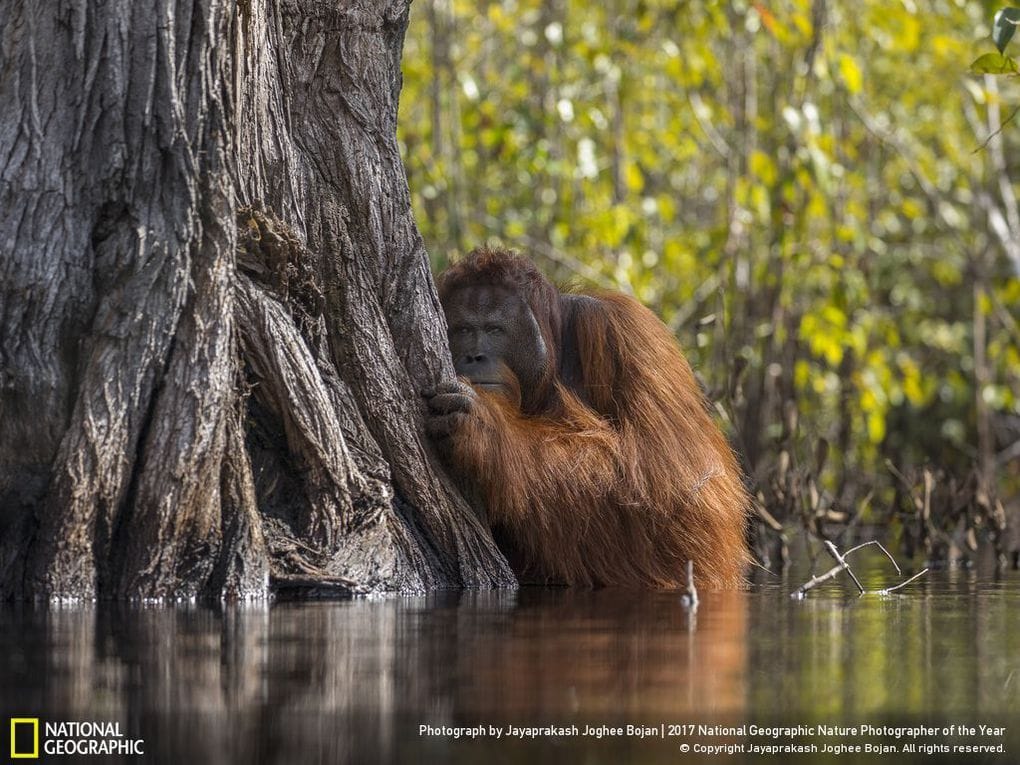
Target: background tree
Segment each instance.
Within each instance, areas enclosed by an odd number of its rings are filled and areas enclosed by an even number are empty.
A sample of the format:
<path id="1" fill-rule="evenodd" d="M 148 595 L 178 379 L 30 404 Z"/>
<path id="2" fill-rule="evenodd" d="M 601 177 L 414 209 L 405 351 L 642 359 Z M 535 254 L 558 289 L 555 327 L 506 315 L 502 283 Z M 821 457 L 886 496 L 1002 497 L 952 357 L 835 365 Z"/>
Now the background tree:
<path id="1" fill-rule="evenodd" d="M 1020 226 L 1017 191 L 1020 128 L 1006 121 L 1020 97 L 1017 79 L 969 73 L 974 57 L 994 50 L 991 26 L 1000 3 L 794 0 L 679 3 L 668 0 L 618 0 L 596 4 L 574 0 L 430 0 L 411 14 L 400 125 L 415 209 L 437 267 L 475 243 L 492 239 L 529 250 L 555 275 L 631 291 L 671 325 L 715 397 L 771 514 L 822 533 L 885 522 L 905 541 L 922 541 L 934 557 L 970 555 L 974 541 L 989 532 L 1003 554 L 1006 506 L 1020 507 Z"/>
<path id="2" fill-rule="evenodd" d="M 44 598 L 262 596 L 269 575 L 282 586 L 324 586 L 349 590 L 503 585 L 514 580 L 485 528 L 446 481 L 419 435 L 418 390 L 452 373 L 426 254 L 411 215 L 407 185 L 395 138 L 401 52 L 409 2 L 161 0 L 41 4 L 18 0 L 0 7 L 0 158 L 0 584 L 5 594 Z"/>

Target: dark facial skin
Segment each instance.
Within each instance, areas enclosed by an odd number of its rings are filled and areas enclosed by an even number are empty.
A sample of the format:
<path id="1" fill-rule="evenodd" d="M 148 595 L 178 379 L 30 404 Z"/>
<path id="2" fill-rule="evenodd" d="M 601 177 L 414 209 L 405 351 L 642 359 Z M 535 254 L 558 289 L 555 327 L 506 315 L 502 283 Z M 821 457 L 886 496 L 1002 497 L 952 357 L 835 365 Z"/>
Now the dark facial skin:
<path id="1" fill-rule="evenodd" d="M 501 392 L 513 398 L 519 390 L 525 394 L 540 381 L 550 362 L 548 351 L 537 322 L 528 304 L 512 291 L 502 287 L 477 285 L 463 288 L 450 295 L 443 306 L 447 321 L 449 342 L 457 374 L 468 379 L 477 388 Z M 507 384 L 507 370 L 513 373 L 519 383 L 515 388 Z"/>

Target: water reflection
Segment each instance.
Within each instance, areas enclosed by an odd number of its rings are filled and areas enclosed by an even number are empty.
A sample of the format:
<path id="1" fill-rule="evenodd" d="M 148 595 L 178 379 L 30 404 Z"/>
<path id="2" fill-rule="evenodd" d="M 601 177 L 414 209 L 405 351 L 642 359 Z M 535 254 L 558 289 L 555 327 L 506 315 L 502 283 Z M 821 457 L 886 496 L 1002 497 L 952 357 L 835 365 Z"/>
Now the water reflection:
<path id="1" fill-rule="evenodd" d="M 0 612 L 0 709 L 4 716 L 40 716 L 45 720 L 118 720 L 125 734 L 146 739 L 147 762 L 295 762 L 474 761 L 480 758 L 524 761 L 554 750 L 605 763 L 637 755 L 648 761 L 678 761 L 677 741 L 563 739 L 516 742 L 419 737 L 419 726 L 632 724 L 861 722 L 890 720 L 1017 721 L 1020 710 L 1020 592 L 1016 575 L 995 582 L 964 573 L 936 574 L 897 596 L 858 598 L 840 586 L 814 591 L 804 603 L 786 597 L 800 579 L 767 580 L 745 593 L 705 593 L 694 630 L 676 594 L 526 589 L 517 593 L 449 594 L 426 598 L 303 604 L 291 603 L 228 610 L 103 607 L 62 609 L 9 607 Z M 1019 748 L 1020 721 L 1006 735 Z M 875 573 L 870 586 L 883 585 Z"/>
<path id="2" fill-rule="evenodd" d="M 802 603 L 770 594 L 796 588 L 791 582 L 763 586 L 752 600 L 751 628 L 768 630 L 786 639 L 751 639 L 750 662 L 756 671 L 751 682 L 753 708 L 760 709 L 769 697 L 780 697 L 786 708 L 801 709 L 819 718 L 854 719 L 903 716 L 938 718 L 1015 715 L 1020 711 L 1020 690 L 1015 681 L 1020 672 L 1020 580 L 1015 572 L 998 579 L 989 573 L 959 569 L 932 573 L 898 594 L 858 596 L 850 586 L 815 591 Z M 862 568 L 868 589 L 880 589 L 899 581 L 872 558 Z"/>

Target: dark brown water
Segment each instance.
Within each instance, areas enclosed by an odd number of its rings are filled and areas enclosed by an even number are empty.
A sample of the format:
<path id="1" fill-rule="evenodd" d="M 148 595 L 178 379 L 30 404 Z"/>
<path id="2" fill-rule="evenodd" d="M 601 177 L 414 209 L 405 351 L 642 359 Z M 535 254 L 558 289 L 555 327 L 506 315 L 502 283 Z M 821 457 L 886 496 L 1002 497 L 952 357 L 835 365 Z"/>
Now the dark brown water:
<path id="1" fill-rule="evenodd" d="M 8 717 L 40 717 L 43 747 L 48 721 L 118 722 L 124 739 L 144 739 L 141 761 L 174 763 L 573 762 L 1020 762 L 1020 574 L 999 577 L 958 571 L 936 573 L 896 595 L 858 597 L 844 584 L 825 586 L 798 602 L 788 596 L 807 572 L 757 583 L 748 593 L 705 593 L 693 625 L 674 594 L 528 589 L 522 591 L 312 604 L 285 603 L 220 611 L 203 608 L 8 608 L 0 611 L 0 703 L 3 756 L 8 755 Z M 895 754 L 758 754 L 751 746 L 896 746 Z M 876 588 L 894 582 L 872 557 L 863 567 L 865 583 Z M 1005 752 L 924 754 L 938 746 L 1004 746 Z M 565 730 L 513 735 L 509 727 L 556 726 Z M 624 727 L 621 732 L 585 733 L 586 726 Z M 920 725 L 938 729 L 933 733 L 896 730 Z M 1006 727 L 1005 732 L 982 733 L 978 725 Z"/>

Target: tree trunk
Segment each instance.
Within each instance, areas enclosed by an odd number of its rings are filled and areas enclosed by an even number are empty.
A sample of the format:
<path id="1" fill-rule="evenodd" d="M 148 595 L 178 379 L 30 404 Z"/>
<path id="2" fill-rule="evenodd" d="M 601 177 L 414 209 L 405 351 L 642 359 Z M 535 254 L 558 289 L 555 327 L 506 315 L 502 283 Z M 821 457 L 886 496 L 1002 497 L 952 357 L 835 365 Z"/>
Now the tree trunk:
<path id="1" fill-rule="evenodd" d="M 0 7 L 0 270 L 0 589 L 5 596 L 53 599 L 107 597 L 138 598 L 263 597 L 271 585 L 326 593 L 513 585 L 514 579 L 490 534 L 446 479 L 420 429 L 420 389 L 452 375 L 442 316 L 416 225 L 395 137 L 401 51 L 410 1 L 352 0 L 135 0 L 34 2 L 15 0 Z"/>

